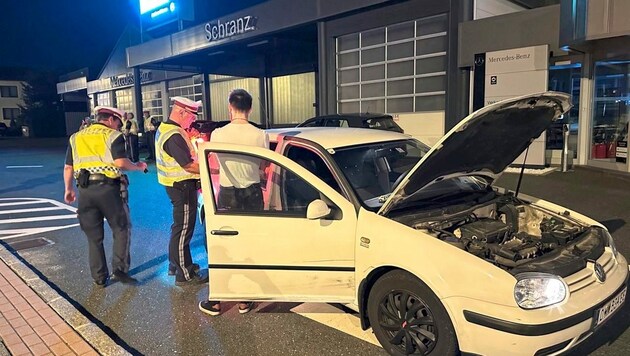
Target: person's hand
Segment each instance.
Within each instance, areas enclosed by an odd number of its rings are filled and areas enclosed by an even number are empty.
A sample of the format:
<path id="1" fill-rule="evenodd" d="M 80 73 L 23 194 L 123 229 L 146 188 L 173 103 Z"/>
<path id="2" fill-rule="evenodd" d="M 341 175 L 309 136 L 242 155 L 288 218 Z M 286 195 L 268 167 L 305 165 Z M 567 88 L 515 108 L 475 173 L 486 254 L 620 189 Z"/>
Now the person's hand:
<path id="1" fill-rule="evenodd" d="M 74 190 L 72 189 L 70 190 L 66 190 L 64 195 L 64 199 L 66 203 L 73 203 L 76 199 L 76 194 Z"/>
<path id="2" fill-rule="evenodd" d="M 135 164 L 138 169 L 138 170 L 143 171 L 147 169 L 147 164 L 144 162 L 139 162 Z"/>

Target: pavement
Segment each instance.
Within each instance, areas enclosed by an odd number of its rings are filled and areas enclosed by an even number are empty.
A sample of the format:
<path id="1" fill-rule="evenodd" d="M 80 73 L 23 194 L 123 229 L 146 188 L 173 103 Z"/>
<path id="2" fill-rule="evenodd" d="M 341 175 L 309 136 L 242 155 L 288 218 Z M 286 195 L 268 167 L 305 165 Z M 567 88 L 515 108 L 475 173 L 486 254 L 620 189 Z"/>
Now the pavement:
<path id="1" fill-rule="evenodd" d="M 97 325 L 88 319 L 71 303 L 57 291 L 40 275 L 12 251 L 5 243 L 0 243 L 0 355 L 128 355 L 129 353 L 115 342 Z"/>

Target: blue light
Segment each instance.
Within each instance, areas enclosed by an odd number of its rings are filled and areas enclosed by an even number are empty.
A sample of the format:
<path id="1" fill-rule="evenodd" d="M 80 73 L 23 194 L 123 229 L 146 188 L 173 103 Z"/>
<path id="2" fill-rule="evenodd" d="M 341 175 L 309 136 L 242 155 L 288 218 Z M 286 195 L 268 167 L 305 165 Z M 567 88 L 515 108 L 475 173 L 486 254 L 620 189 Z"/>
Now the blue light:
<path id="1" fill-rule="evenodd" d="M 169 0 L 139 0 L 140 2 L 140 14 L 143 14 L 155 9 L 161 6 L 168 4 Z"/>
<path id="2" fill-rule="evenodd" d="M 174 2 L 171 2 L 169 6 L 171 12 L 174 12 L 176 7 L 176 6 Z"/>

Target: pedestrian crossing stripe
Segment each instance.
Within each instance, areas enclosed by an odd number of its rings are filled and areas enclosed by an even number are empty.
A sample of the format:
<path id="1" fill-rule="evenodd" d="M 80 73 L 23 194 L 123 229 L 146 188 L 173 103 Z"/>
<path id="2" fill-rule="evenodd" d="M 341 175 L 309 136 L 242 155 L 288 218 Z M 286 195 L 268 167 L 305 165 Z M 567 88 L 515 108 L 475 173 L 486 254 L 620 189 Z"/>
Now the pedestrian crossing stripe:
<path id="1" fill-rule="evenodd" d="M 6 240 L 64 229 L 71 228 L 78 226 L 76 208 L 71 206 L 51 199 L 39 198 L 0 198 L 0 240 Z M 55 215 L 46 215 L 11 218 L 3 218 L 2 215 L 13 214 L 23 214 L 37 212 L 45 212 L 47 211 L 60 211 L 60 213 Z M 28 227 L 16 229 L 11 229 L 9 224 L 19 224 L 37 222 L 42 221 L 51 221 L 49 226 Z M 75 220 L 69 224 L 66 220 Z M 61 222 L 61 224 L 54 224 L 54 222 Z"/>

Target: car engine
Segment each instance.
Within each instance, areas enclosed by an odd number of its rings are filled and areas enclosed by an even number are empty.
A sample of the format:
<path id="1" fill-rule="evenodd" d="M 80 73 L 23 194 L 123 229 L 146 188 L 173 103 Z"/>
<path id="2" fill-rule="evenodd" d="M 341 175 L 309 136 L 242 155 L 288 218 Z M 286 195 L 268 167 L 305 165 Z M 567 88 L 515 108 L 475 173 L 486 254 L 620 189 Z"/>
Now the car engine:
<path id="1" fill-rule="evenodd" d="M 525 271 L 544 271 L 567 275 L 583 267 L 587 258 L 596 258 L 603 253 L 604 240 L 593 228 L 582 225 L 570 217 L 569 213 L 559 214 L 534 207 L 511 196 L 502 196 L 481 206 L 451 214 L 442 214 L 443 219 L 430 218 L 417 216 L 402 222 L 416 229 L 424 231 L 442 240 L 513 273 Z"/>

